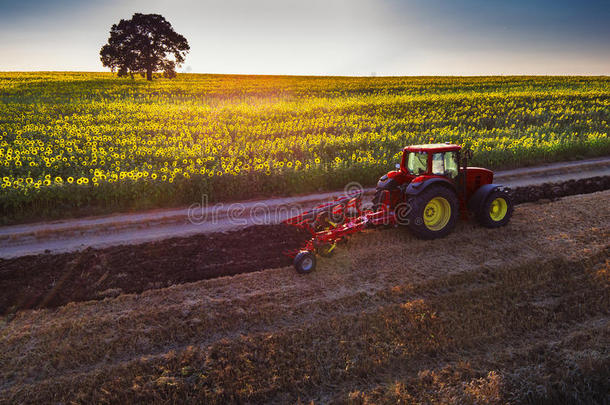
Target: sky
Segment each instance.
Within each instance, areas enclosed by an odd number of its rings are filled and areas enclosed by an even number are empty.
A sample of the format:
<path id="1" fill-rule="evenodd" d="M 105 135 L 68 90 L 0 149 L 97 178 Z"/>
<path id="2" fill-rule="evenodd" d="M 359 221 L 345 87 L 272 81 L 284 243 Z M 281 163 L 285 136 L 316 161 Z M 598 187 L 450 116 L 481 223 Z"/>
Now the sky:
<path id="1" fill-rule="evenodd" d="M 10 0 L 0 0 L 0 71 L 64 70 L 69 71 L 107 71 L 99 60 L 99 50 L 107 41 L 111 25 L 138 12 L 162 14 L 189 42 L 191 50 L 179 72 L 259 74 L 385 76 L 394 75 L 492 75 L 539 74 L 610 75 L 610 0 L 444 0 L 198 0 Z"/>

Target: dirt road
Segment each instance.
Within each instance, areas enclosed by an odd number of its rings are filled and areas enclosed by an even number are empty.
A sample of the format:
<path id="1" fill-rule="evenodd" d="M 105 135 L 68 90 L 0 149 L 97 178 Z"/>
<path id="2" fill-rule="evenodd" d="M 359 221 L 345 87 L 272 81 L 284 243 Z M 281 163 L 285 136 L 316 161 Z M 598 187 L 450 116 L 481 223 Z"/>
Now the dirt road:
<path id="1" fill-rule="evenodd" d="M 249 226 L 265 224 L 277 224 L 288 217 L 342 193 L 342 189 L 336 192 L 244 202 L 232 204 L 207 205 L 203 202 L 197 202 L 192 206 L 179 209 L 161 210 L 131 214 L 120 214 L 110 216 L 0 227 L 0 258 L 7 258 L 44 253 L 57 253 L 83 250 L 89 247 L 99 248 L 127 244 L 134 244 L 171 238 L 241 229 Z M 497 172 L 494 181 L 514 187 L 521 187 L 543 183 L 610 175 L 610 157 L 571 162 L 557 163 L 536 167 Z M 368 188 L 365 192 L 373 192 Z"/>

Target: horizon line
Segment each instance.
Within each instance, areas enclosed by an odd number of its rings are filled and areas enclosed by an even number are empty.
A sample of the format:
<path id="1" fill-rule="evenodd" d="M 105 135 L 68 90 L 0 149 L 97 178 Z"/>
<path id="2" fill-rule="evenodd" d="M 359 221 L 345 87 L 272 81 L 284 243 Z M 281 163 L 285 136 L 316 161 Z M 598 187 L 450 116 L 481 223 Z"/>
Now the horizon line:
<path id="1" fill-rule="evenodd" d="M 575 74 L 571 73 L 559 74 L 518 73 L 520 74 L 508 73 L 480 74 L 432 74 L 428 75 L 424 74 L 416 75 L 410 74 L 380 75 L 376 74 L 362 75 L 306 74 L 263 73 L 228 73 L 206 72 L 175 72 L 179 75 L 205 75 L 228 76 L 266 76 L 289 77 L 338 77 L 369 78 L 416 77 L 610 77 L 610 73 L 606 74 Z M 99 73 L 110 74 L 116 76 L 116 73 L 99 70 L 6 70 L 0 69 L 0 73 Z"/>

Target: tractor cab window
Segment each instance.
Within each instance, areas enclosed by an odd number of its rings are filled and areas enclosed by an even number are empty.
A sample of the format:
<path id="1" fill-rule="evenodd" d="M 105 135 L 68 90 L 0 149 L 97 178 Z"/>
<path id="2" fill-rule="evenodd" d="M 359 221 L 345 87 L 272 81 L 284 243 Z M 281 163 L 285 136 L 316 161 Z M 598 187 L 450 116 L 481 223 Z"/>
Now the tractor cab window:
<path id="1" fill-rule="evenodd" d="M 433 154 L 432 165 L 432 173 L 435 174 L 445 176 L 451 178 L 456 178 L 458 174 L 458 164 L 456 152 L 446 152 L 442 153 L 437 153 Z"/>
<path id="2" fill-rule="evenodd" d="M 458 175 L 459 166 L 458 161 L 458 157 L 457 152 L 446 152 L 444 158 L 445 169 L 445 173 L 448 177 L 452 178 L 456 178 Z"/>
<path id="3" fill-rule="evenodd" d="M 407 169 L 410 173 L 416 175 L 428 172 L 427 171 L 427 161 L 428 157 L 427 153 L 415 152 L 411 152 L 408 154 L 407 165 Z"/>

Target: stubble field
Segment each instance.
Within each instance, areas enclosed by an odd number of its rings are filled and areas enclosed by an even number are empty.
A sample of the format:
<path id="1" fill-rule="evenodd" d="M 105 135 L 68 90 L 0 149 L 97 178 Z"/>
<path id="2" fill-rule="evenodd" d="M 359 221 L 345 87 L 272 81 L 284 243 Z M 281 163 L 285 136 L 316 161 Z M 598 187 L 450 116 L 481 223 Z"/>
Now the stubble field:
<path id="1" fill-rule="evenodd" d="M 55 309 L 21 310 L 5 321 L 0 334 L 1 402 L 101 402 L 182 403 L 189 400 L 210 403 L 243 402 L 394 403 L 400 400 L 408 402 L 495 403 L 558 402 L 605 403 L 610 369 L 609 287 L 610 211 L 608 190 L 603 192 L 519 205 L 509 226 L 494 231 L 463 221 L 447 239 L 419 241 L 400 229 L 364 233 L 355 237 L 332 258 L 322 260 L 316 273 L 300 277 L 289 267 L 194 282 L 96 301 L 72 303 Z"/>

